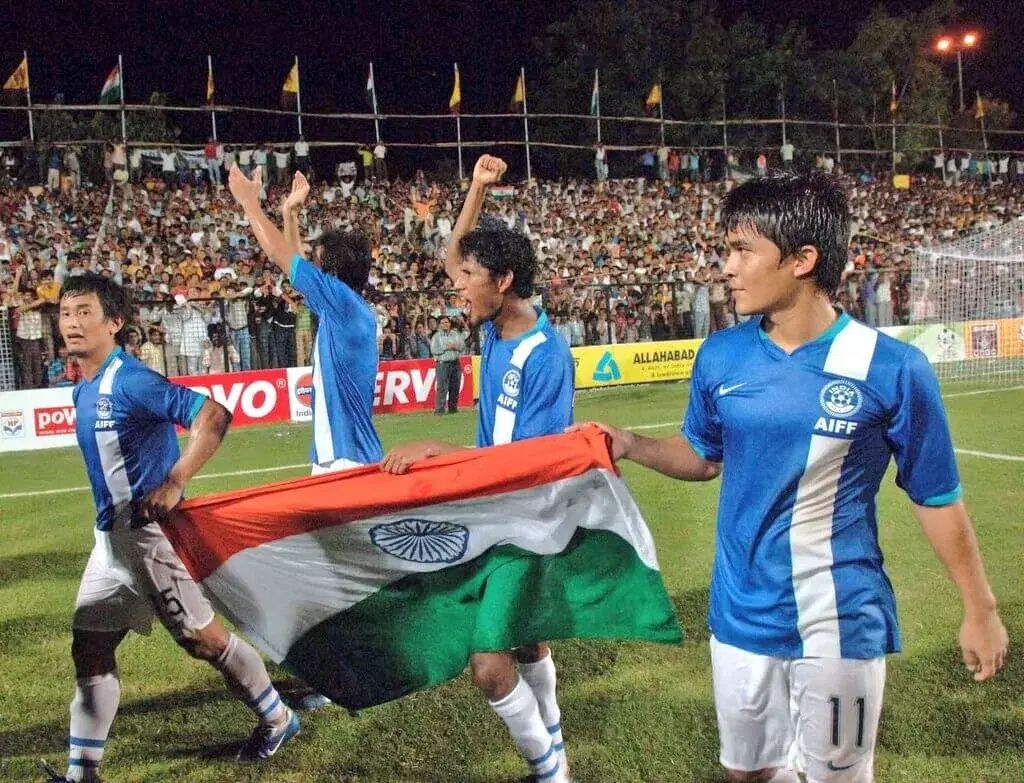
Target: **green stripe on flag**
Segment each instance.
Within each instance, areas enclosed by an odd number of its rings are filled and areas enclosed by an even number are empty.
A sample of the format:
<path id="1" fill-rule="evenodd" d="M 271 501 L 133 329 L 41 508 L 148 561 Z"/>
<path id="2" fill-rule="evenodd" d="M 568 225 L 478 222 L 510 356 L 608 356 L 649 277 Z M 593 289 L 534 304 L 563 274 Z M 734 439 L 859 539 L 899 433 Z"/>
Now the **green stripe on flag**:
<path id="1" fill-rule="evenodd" d="M 291 647 L 284 664 L 341 705 L 353 710 L 370 707 L 449 680 L 462 672 L 471 653 L 509 649 L 532 642 L 568 638 L 620 638 L 672 644 L 682 643 L 683 635 L 659 572 L 644 565 L 629 542 L 608 531 L 578 529 L 571 543 L 558 555 L 541 555 L 511 546 L 497 546 L 472 561 L 441 570 L 404 577 L 345 611 L 315 626 Z"/>

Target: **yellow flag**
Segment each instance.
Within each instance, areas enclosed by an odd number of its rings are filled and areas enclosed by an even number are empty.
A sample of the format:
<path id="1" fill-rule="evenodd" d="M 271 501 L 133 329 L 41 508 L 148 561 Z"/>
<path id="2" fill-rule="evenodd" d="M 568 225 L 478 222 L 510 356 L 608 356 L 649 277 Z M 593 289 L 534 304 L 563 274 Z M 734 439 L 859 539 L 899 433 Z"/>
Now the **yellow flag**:
<path id="1" fill-rule="evenodd" d="M 296 61 L 290 70 L 282 88 L 282 92 L 285 93 L 297 94 L 299 90 L 299 75 L 298 62 Z"/>
<path id="2" fill-rule="evenodd" d="M 655 83 L 652 87 L 645 101 L 645 106 L 648 111 L 652 111 L 662 103 L 661 83 Z"/>
<path id="3" fill-rule="evenodd" d="M 975 119 L 984 119 L 985 115 L 985 110 L 983 101 L 981 97 L 980 98 L 980 93 L 976 93 L 976 98 Z"/>
<path id="4" fill-rule="evenodd" d="M 206 89 L 206 104 L 213 104 L 215 89 L 214 77 L 212 67 L 212 62 L 208 62 L 208 75 Z"/>
<path id="5" fill-rule="evenodd" d="M 525 87 L 522 72 L 517 80 L 511 103 L 513 110 L 521 110 L 522 107 L 525 101 Z"/>
<path id="6" fill-rule="evenodd" d="M 454 83 L 451 95 L 449 101 L 449 109 L 452 114 L 459 114 L 461 110 L 461 89 L 460 72 L 456 63 L 454 70 Z"/>
<path id="7" fill-rule="evenodd" d="M 17 67 L 4 84 L 3 89 L 10 91 L 27 91 L 29 88 L 29 77 L 27 56 L 25 56 Z"/>

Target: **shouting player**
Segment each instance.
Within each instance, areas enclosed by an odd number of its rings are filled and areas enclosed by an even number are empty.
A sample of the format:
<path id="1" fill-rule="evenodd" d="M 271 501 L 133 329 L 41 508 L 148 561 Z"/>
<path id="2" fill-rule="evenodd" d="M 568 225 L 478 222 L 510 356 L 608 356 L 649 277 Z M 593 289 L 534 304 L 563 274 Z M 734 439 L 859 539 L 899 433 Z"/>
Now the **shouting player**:
<path id="1" fill-rule="evenodd" d="M 503 226 L 476 228 L 488 185 L 496 183 L 507 168 L 502 160 L 484 155 L 475 166 L 472 185 L 450 241 L 446 268 L 464 302 L 470 330 L 484 326 L 486 336 L 482 349 L 477 447 L 485 447 L 561 432 L 573 421 L 574 363 L 568 345 L 549 322 L 545 313 L 534 308 L 531 302 L 537 263 L 528 238 Z M 563 783 L 569 779 L 556 694 L 556 672 L 547 643 L 539 642 L 511 651 L 478 652 L 470 659 L 475 682 L 504 723 L 538 780 Z M 395 448 L 384 458 L 383 469 L 402 474 L 417 460 L 461 449 L 451 444 L 429 441 Z"/>
<path id="2" fill-rule="evenodd" d="M 964 613 L 960 636 L 963 659 L 978 681 L 990 678 L 1002 667 L 1008 643 L 964 504 L 951 438 L 936 378 L 922 352 L 858 322 L 831 304 L 848 256 L 848 206 L 843 190 L 830 176 L 815 174 L 754 179 L 728 193 L 722 214 L 728 258 L 725 268 L 737 313 L 757 316 L 740 326 L 713 334 L 697 353 L 685 421 L 678 436 L 657 440 L 601 425 L 612 438 L 613 454 L 685 481 L 722 477 L 709 613 L 713 682 L 720 737 L 720 760 L 731 780 L 798 781 L 797 769 L 810 781 L 870 781 L 885 679 L 885 656 L 901 649 L 895 602 L 878 541 L 876 497 L 890 459 L 895 459 L 898 484 L 907 494 L 926 537 L 960 592 Z"/>
<path id="3" fill-rule="evenodd" d="M 256 714 L 259 724 L 238 755 L 243 759 L 267 759 L 299 731 L 299 720 L 282 702 L 257 651 L 222 626 L 197 584 L 193 581 L 158 524 L 180 502 L 186 484 L 217 450 L 228 428 L 231 413 L 209 398 L 170 382 L 124 352 L 118 345 L 117 336 L 131 314 L 128 296 L 115 281 L 91 274 L 69 278 L 60 294 L 59 327 L 69 354 L 77 359 L 85 378 L 74 390 L 77 435 L 97 509 L 95 543 L 80 584 L 73 621 L 72 655 L 76 672 L 76 692 L 70 708 L 70 749 L 67 772 L 63 775 L 45 765 L 52 781 L 93 781 L 119 704 L 120 690 L 115 651 L 130 629 L 148 635 L 154 614 L 190 655 L 208 662 L 221 673 L 230 691 Z M 189 445 L 180 453 L 175 425 L 189 429 Z"/>

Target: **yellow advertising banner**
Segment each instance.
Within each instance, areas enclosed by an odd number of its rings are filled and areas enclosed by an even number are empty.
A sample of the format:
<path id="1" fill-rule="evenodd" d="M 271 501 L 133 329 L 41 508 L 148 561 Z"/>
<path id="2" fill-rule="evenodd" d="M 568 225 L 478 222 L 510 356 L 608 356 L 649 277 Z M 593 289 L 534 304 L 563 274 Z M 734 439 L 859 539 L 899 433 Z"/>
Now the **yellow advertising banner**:
<path id="1" fill-rule="evenodd" d="M 964 340 L 967 359 L 1013 357 L 1024 357 L 1024 319 L 1013 318 L 987 321 L 972 321 L 964 324 Z"/>
<path id="2" fill-rule="evenodd" d="M 619 385 L 682 380 L 690 378 L 696 353 L 702 340 L 676 340 L 671 341 L 583 347 L 572 349 L 576 367 L 575 380 L 577 389 Z"/>
<path id="3" fill-rule="evenodd" d="M 571 349 L 576 366 L 575 381 L 576 389 L 690 379 L 696 353 L 702 342 L 698 339 L 643 343 L 579 347 Z M 479 399 L 480 379 L 480 356 L 473 356 L 474 399 Z"/>

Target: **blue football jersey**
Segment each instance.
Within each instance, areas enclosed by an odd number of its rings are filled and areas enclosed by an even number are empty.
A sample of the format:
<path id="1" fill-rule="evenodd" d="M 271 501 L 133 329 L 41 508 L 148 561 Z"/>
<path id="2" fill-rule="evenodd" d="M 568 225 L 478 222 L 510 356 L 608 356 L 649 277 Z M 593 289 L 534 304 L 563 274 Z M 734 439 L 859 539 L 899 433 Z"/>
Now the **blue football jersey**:
<path id="1" fill-rule="evenodd" d="M 318 316 L 319 321 L 312 352 L 312 400 L 314 437 L 310 459 L 313 464 L 328 465 L 339 458 L 365 464 L 379 462 L 383 456 L 382 444 L 372 422 L 374 390 L 378 368 L 377 327 L 375 317 L 367 302 L 343 282 L 297 255 L 292 260 L 290 279 L 294 287 L 304 295 L 309 309 Z"/>
<path id="2" fill-rule="evenodd" d="M 533 437 L 562 433 L 573 421 L 574 379 L 574 359 L 566 342 L 554 329 L 543 312 L 538 312 L 538 324 L 521 336 L 508 340 L 502 340 L 496 327 L 490 321 L 485 324 L 485 338 L 481 353 L 479 411 L 477 445 L 481 447 L 504 444 Z"/>
<path id="3" fill-rule="evenodd" d="M 705 459 L 723 463 L 709 614 L 710 629 L 720 641 L 752 652 L 784 658 L 811 657 L 869 659 L 900 650 L 895 599 L 878 542 L 876 496 L 891 457 L 896 461 L 897 483 L 917 505 L 942 506 L 960 499 L 961 491 L 953 447 L 937 381 L 924 355 L 917 348 L 882 334 L 842 313 L 827 333 L 787 354 L 761 329 L 762 317 L 710 336 L 697 354 L 682 434 Z"/>
<path id="4" fill-rule="evenodd" d="M 97 510 L 97 529 L 110 531 L 116 520 L 126 522 L 133 516 L 136 506 L 148 493 L 162 484 L 179 458 L 180 454 L 175 425 L 189 428 L 207 398 L 203 395 L 173 383 L 118 348 L 111 353 L 92 380 L 79 383 L 72 392 L 76 413 L 76 437 L 83 455 Z"/>

